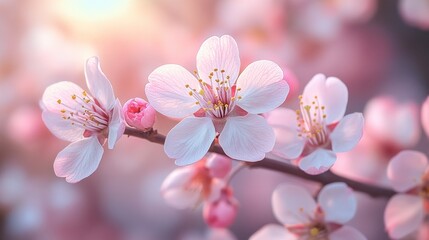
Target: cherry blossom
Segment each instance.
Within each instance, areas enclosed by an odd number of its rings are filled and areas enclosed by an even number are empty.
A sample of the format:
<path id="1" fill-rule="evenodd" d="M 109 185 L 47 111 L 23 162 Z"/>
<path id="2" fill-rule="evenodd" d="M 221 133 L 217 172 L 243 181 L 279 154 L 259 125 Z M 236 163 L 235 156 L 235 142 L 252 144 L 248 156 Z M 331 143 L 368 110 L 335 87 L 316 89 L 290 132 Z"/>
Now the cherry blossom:
<path id="1" fill-rule="evenodd" d="M 98 167 L 104 151 L 102 146 L 107 140 L 108 148 L 113 149 L 114 145 L 122 135 L 125 128 L 121 106 L 119 100 L 115 98 L 111 84 L 102 71 L 97 57 L 92 57 L 87 60 L 85 70 L 86 82 L 89 89 L 89 93 L 73 83 L 65 81 L 56 83 L 48 87 L 43 94 L 42 103 L 43 112 L 42 117 L 45 124 L 50 131 L 57 137 L 63 140 L 73 142 L 57 155 L 54 164 L 54 170 L 56 175 L 60 177 L 65 177 L 67 182 L 74 183 L 79 181 L 91 175 Z"/>
<path id="2" fill-rule="evenodd" d="M 175 159 L 177 165 L 187 165 L 196 162 L 206 154 L 214 139 L 217 138 L 220 145 L 228 156 L 237 160 L 250 161 L 262 160 L 267 152 L 271 151 L 275 142 L 275 134 L 264 118 L 258 115 L 273 110 L 285 101 L 289 88 L 288 84 L 283 79 L 283 73 L 280 67 L 271 61 L 263 60 L 251 63 L 239 76 L 240 62 L 237 44 L 232 37 L 225 35 L 221 37 L 211 37 L 204 42 L 198 52 L 196 61 L 198 70 L 192 74 L 179 65 L 169 64 L 158 67 L 148 76 L 149 82 L 146 86 L 146 94 L 151 105 L 159 112 L 169 117 L 180 118 L 186 117 L 167 134 L 164 150 L 169 157 Z"/>
<path id="3" fill-rule="evenodd" d="M 295 185 L 285 184 L 278 186 L 273 193 L 272 200 L 273 210 L 275 217 L 284 225 L 270 224 L 266 225 L 251 236 L 249 240 L 263 240 L 267 239 L 274 240 L 324 239 L 336 240 L 349 239 L 357 240 L 366 239 L 364 235 L 354 228 L 349 226 L 343 226 L 343 224 L 349 221 L 354 217 L 357 207 L 357 200 L 352 190 L 345 183 L 331 183 L 322 188 L 318 196 L 318 203 L 316 203 L 310 193 L 303 188 Z"/>
<path id="4" fill-rule="evenodd" d="M 387 174 L 393 188 L 400 193 L 397 194 L 390 199 L 385 210 L 384 219 L 387 231 L 390 237 L 396 239 L 401 238 L 415 231 L 419 228 L 428 212 L 427 205 L 429 202 L 429 166 L 427 157 L 422 152 L 408 150 L 404 150 L 399 153 L 388 163 Z"/>
<path id="5" fill-rule="evenodd" d="M 195 164 L 176 169 L 167 176 L 161 187 L 161 192 L 166 202 L 171 206 L 179 209 L 192 208 L 197 206 L 204 201 L 215 201 L 221 197 L 221 190 L 226 186 L 222 180 L 231 170 L 232 160 L 222 155 L 212 154 Z"/>
<path id="6" fill-rule="evenodd" d="M 306 86 L 304 90 L 303 95 L 299 96 L 300 104 L 300 109 L 295 111 L 290 109 L 280 108 L 275 110 L 268 115 L 268 121 L 274 128 L 277 139 L 277 141 L 272 153 L 287 159 L 298 159 L 300 168 L 310 174 L 319 174 L 328 170 L 336 162 L 336 153 L 349 151 L 356 146 L 363 134 L 364 119 L 362 113 L 354 113 L 344 116 L 348 98 L 348 92 L 347 88 L 343 82 L 337 78 L 333 77 L 326 78 L 323 74 L 316 74 Z"/>
<path id="7" fill-rule="evenodd" d="M 129 100 L 124 104 L 123 108 L 123 112 L 126 123 L 131 126 L 144 131 L 151 128 L 155 124 L 156 113 L 155 109 L 147 102 L 143 99 L 139 98 L 134 98 Z"/>
<path id="8" fill-rule="evenodd" d="M 210 227 L 217 228 L 226 228 L 230 226 L 234 221 L 237 214 L 238 208 L 238 201 L 234 197 L 233 193 L 232 188 L 228 187 L 229 186 L 225 186 L 220 190 L 220 194 L 218 198 L 205 203 L 203 211 L 203 216 L 205 221 Z"/>

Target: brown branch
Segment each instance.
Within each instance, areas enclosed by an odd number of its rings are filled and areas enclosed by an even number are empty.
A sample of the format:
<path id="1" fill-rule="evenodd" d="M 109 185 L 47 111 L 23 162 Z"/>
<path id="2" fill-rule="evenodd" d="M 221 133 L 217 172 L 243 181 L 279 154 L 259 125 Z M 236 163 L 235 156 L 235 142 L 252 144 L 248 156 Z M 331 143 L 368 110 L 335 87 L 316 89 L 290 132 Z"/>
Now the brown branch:
<path id="1" fill-rule="evenodd" d="M 288 163 L 275 160 L 269 158 L 265 158 L 259 162 L 246 163 L 249 168 L 261 168 L 280 172 L 296 176 L 308 180 L 320 183 L 324 185 L 335 182 L 344 182 L 350 187 L 357 191 L 365 193 L 374 197 L 390 197 L 397 193 L 390 189 L 374 185 L 372 185 L 356 181 L 337 175 L 329 171 L 319 175 L 310 175 L 304 172 L 297 167 Z M 148 140 L 148 141 L 160 144 L 165 144 L 165 136 L 157 133 L 156 129 L 145 132 L 131 128 L 126 128 L 124 135 L 132 136 Z M 225 155 L 225 154 L 221 147 L 217 145 L 213 145 L 208 151 L 212 152 Z"/>

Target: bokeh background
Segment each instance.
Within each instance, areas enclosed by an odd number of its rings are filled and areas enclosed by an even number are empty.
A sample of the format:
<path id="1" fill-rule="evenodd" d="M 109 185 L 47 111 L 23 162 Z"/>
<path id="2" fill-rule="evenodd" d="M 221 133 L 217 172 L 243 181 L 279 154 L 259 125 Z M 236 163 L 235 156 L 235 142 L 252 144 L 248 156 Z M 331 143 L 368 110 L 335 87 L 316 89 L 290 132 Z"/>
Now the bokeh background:
<path id="1" fill-rule="evenodd" d="M 177 63 L 191 70 L 195 69 L 195 57 L 201 43 L 210 36 L 228 34 L 235 38 L 239 46 L 243 69 L 250 62 L 261 59 L 270 59 L 283 67 L 292 90 L 284 106 L 294 108 L 298 94 L 313 75 L 319 73 L 339 77 L 347 84 L 349 91 L 349 103 L 347 112 L 363 112 L 368 101 L 376 96 L 391 96 L 398 103 L 414 103 L 418 117 L 419 106 L 429 93 L 429 35 L 428 31 L 429 3 L 404 9 L 404 3 L 418 0 L 319 0 L 156 0 L 0 0 L 0 239 L 105 239 L 110 240 L 209 239 L 211 231 L 205 226 L 200 209 L 180 211 L 167 206 L 160 195 L 160 187 L 163 180 L 176 166 L 163 152 L 163 146 L 124 136 L 113 150 L 107 150 L 97 171 L 88 178 L 76 184 L 70 184 L 55 176 L 52 165 L 57 153 L 68 144 L 53 137 L 42 123 L 39 102 L 45 88 L 52 83 L 67 80 L 84 86 L 83 64 L 88 57 L 95 55 L 100 57 L 102 68 L 112 83 L 116 94 L 122 102 L 134 97 L 145 97 L 144 86 L 151 71 L 162 64 Z M 244 169 L 232 181 L 240 207 L 237 219 L 230 229 L 237 239 L 246 239 L 264 224 L 277 222 L 272 213 L 270 201 L 272 191 L 280 182 L 291 181 L 305 185 L 314 192 L 318 185 L 266 170 Z M 383 224 L 383 211 L 387 199 L 374 199 L 358 193 L 359 205 L 357 218 L 350 222 L 371 239 L 387 239 Z M 165 135 L 178 121 L 159 115 L 154 128 Z M 423 133 L 412 145 L 412 149 L 419 149 L 428 154 L 426 137 Z"/>

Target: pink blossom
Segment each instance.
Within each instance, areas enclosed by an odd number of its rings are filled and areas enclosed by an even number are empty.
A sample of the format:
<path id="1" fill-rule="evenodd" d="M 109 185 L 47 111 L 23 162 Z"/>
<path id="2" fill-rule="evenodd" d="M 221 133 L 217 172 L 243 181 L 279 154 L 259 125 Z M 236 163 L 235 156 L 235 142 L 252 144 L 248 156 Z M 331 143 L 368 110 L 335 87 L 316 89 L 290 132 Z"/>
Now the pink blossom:
<path id="1" fill-rule="evenodd" d="M 146 94 L 151 105 L 159 112 L 170 117 L 181 118 L 186 117 L 167 134 L 164 150 L 169 157 L 175 159 L 177 165 L 187 165 L 196 162 L 206 154 L 213 141 L 217 136 L 220 145 L 228 156 L 237 160 L 250 161 L 262 160 L 267 152 L 271 151 L 275 142 L 275 134 L 264 118 L 258 115 L 273 110 L 284 102 L 289 90 L 288 84 L 283 79 L 283 72 L 278 65 L 270 61 L 263 60 L 252 63 L 239 76 L 240 62 L 237 44 L 232 37 L 226 35 L 221 37 L 211 37 L 203 43 L 197 55 L 197 70 L 194 76 L 179 65 L 170 64 L 159 67 L 152 72 L 149 77 L 149 82 L 146 86 Z"/>
<path id="2" fill-rule="evenodd" d="M 211 154 L 210 156 L 195 164 L 179 168 L 169 174 L 164 181 L 161 187 L 161 192 L 166 202 L 173 207 L 180 209 L 191 208 L 196 206 L 206 200 L 214 200 L 219 199 L 223 185 L 213 179 L 224 179 L 230 171 L 232 166 L 232 160 L 224 156 L 215 154 Z"/>
<path id="3" fill-rule="evenodd" d="M 149 129 L 153 126 L 155 121 L 156 113 L 155 109 L 147 102 L 143 99 L 139 98 L 134 98 L 129 100 L 124 104 L 123 108 L 123 112 L 126 123 L 130 126 L 141 130 L 145 130 Z"/>
<path id="4" fill-rule="evenodd" d="M 399 3 L 399 11 L 403 19 L 411 25 L 414 26 L 418 27 L 425 30 L 429 29 L 429 2 L 425 0 L 400 0 Z"/>
<path id="5" fill-rule="evenodd" d="M 303 95 L 299 96 L 300 102 L 300 109 L 295 111 L 288 109 L 277 109 L 268 115 L 268 121 L 274 128 L 277 139 L 277 141 L 272 153 L 287 159 L 298 159 L 300 168 L 310 174 L 319 174 L 328 170 L 336 162 L 336 153 L 349 151 L 355 147 L 362 136 L 363 132 L 364 119 L 362 113 L 354 113 L 344 116 L 345 111 L 348 99 L 348 92 L 347 88 L 343 82 L 337 78 L 331 77 L 327 78 L 322 74 L 316 74 L 306 86 Z"/>
<path id="6" fill-rule="evenodd" d="M 60 177 L 65 177 L 67 182 L 74 183 L 79 181 L 89 176 L 97 169 L 104 151 L 102 145 L 107 141 L 109 150 L 113 148 L 115 144 L 122 135 L 125 128 L 121 107 L 119 100 L 115 98 L 112 87 L 109 81 L 101 70 L 97 56 L 87 59 L 85 70 L 86 82 L 90 92 L 87 92 L 74 83 L 65 81 L 53 84 L 46 89 L 43 95 L 42 102 L 43 112 L 42 117 L 45 124 L 50 131 L 57 137 L 63 140 L 73 142 L 57 155 L 54 164 L 54 170 L 56 175 Z"/>
<path id="7" fill-rule="evenodd" d="M 429 96 L 422 105 L 421 112 L 421 120 L 423 127 L 424 130 L 427 136 L 429 137 Z"/>
<path id="8" fill-rule="evenodd" d="M 275 217 L 284 225 L 270 224 L 265 226 L 251 236 L 249 240 L 263 240 L 267 239 L 274 240 L 282 240 L 286 239 L 290 240 L 307 239 L 328 239 L 332 240 L 355 239 L 357 240 L 366 239 L 359 231 L 352 227 L 342 225 L 349 221 L 354 217 L 357 207 L 357 200 L 352 190 L 345 183 L 331 183 L 322 188 L 318 197 L 318 203 L 316 203 L 310 193 L 303 188 L 295 185 L 283 184 L 276 188 L 273 194 L 272 199 L 273 210 Z"/>
<path id="9" fill-rule="evenodd" d="M 396 239 L 401 238 L 417 230 L 423 222 L 425 216 L 428 212 L 427 206 L 429 197 L 429 167 L 427 157 L 422 153 L 415 151 L 405 150 L 396 155 L 388 164 L 387 174 L 392 186 L 396 191 L 400 192 L 391 198 L 388 203 L 385 211 L 384 218 L 386 229 L 390 237 Z"/>
<path id="10" fill-rule="evenodd" d="M 204 206 L 203 212 L 203 216 L 205 221 L 210 227 L 217 228 L 226 228 L 230 226 L 234 221 L 237 214 L 238 208 L 238 201 L 234 198 L 233 193 L 231 187 L 226 186 L 221 188 L 219 197 L 216 199 L 211 201 L 207 201 Z"/>

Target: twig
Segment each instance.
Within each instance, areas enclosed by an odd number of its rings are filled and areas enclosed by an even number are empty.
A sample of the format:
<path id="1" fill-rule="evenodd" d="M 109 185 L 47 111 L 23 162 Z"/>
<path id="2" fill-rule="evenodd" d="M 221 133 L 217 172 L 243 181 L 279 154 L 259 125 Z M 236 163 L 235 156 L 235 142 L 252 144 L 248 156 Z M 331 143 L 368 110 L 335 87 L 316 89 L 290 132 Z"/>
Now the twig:
<path id="1" fill-rule="evenodd" d="M 263 160 L 256 162 L 250 162 L 246 163 L 249 168 L 260 168 L 272 170 L 296 176 L 308 180 L 320 183 L 324 185 L 335 182 L 343 182 L 353 189 L 367 194 L 374 197 L 390 197 L 397 193 L 390 189 L 378 186 L 355 181 L 335 174 L 329 171 L 319 175 L 310 175 L 304 172 L 297 167 L 288 163 L 275 160 L 268 158 L 264 158 Z M 126 128 L 124 135 L 132 136 L 144 139 L 154 143 L 163 144 L 165 143 L 165 136 L 157 133 L 157 130 L 150 130 L 145 132 L 131 128 Z M 212 152 L 225 155 L 225 154 L 221 147 L 217 145 L 213 145 L 208 151 Z"/>

